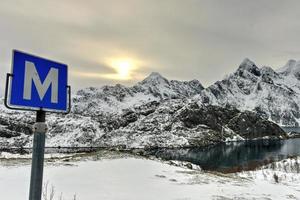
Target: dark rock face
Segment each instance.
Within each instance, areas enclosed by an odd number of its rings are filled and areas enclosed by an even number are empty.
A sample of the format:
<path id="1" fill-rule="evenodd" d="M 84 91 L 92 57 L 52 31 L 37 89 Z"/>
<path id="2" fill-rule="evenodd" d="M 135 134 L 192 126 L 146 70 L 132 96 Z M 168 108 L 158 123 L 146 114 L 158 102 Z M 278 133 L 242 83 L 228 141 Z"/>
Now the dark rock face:
<path id="1" fill-rule="evenodd" d="M 230 108 L 231 107 L 224 108 L 216 106 L 209 105 L 200 107 L 197 103 L 192 103 L 194 104 L 191 104 L 179 113 L 179 117 L 181 121 L 183 121 L 186 126 L 191 128 L 197 126 L 195 125 L 203 124 L 207 125 L 213 129 L 219 131 L 221 131 L 223 126 L 227 124 L 229 120 L 239 113 L 238 109 Z"/>
<path id="2" fill-rule="evenodd" d="M 266 136 L 277 137 L 286 137 L 284 131 L 277 125 L 271 122 L 260 117 L 260 116 L 253 112 L 246 111 L 244 112 L 239 114 L 234 117 L 228 122 L 227 126 L 233 130 L 233 131 L 237 132 L 243 137 L 248 139 L 261 138 Z"/>
<path id="3" fill-rule="evenodd" d="M 199 107 L 198 104 L 194 103 L 189 108 L 182 111 L 179 116 L 180 120 L 184 122 L 187 127 L 194 127 L 200 124 L 204 124 L 208 126 L 212 129 L 216 131 L 222 131 L 223 127 L 227 127 L 237 133 L 244 138 L 247 139 L 261 138 L 267 136 L 280 137 L 285 136 L 285 132 L 277 125 L 269 121 L 264 119 L 259 115 L 253 112 L 247 111 L 241 112 L 234 108 L 230 107 L 225 108 L 211 105 Z"/>

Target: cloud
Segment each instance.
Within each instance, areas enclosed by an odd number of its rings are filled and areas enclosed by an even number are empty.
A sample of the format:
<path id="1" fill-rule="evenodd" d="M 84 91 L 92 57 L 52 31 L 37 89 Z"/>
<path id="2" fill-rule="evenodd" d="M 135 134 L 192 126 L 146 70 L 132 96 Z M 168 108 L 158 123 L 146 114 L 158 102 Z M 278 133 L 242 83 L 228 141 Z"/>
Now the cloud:
<path id="1" fill-rule="evenodd" d="M 162 1 L 140 0 L 114 0 L 106 1 L 100 0 L 78 1 L 70 0 L 62 1 L 54 0 L 48 1 L 12 0 L 0 2 L 0 58 L 1 70 L 0 79 L 3 92 L 5 73 L 10 71 L 11 49 L 18 49 L 63 62 L 69 65 L 71 85 L 76 89 L 89 86 L 100 86 L 104 84 L 114 84 L 119 82 L 125 84 L 133 84 L 152 71 L 159 71 L 168 78 L 185 79 L 199 79 L 204 85 L 208 85 L 234 70 L 245 57 L 250 57 L 259 64 L 264 64 L 274 66 L 281 66 L 292 56 L 297 56 L 298 49 L 300 28 L 298 20 L 300 16 L 298 9 L 300 5 L 298 1 L 261 0 L 249 1 L 229 0 L 225 1 L 213 0 L 168 0 Z M 114 74 L 113 69 L 105 64 L 105 59 L 112 57 L 129 57 L 143 61 L 131 80 L 119 80 L 114 76 L 104 76 L 103 74 Z"/>

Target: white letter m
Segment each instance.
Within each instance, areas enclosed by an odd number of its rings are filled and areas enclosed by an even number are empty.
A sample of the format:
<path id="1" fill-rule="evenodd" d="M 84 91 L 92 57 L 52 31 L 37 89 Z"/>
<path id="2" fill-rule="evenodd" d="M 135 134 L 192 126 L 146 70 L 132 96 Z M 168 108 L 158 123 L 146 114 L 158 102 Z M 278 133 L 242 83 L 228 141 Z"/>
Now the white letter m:
<path id="1" fill-rule="evenodd" d="M 42 83 L 35 66 L 34 63 L 26 61 L 25 64 L 24 88 L 23 93 L 23 98 L 27 100 L 31 100 L 32 90 L 32 82 L 33 82 L 35 86 L 39 96 L 40 100 L 44 100 L 43 99 L 46 93 L 50 86 L 51 84 L 51 103 L 58 103 L 58 69 L 54 68 L 51 68 L 47 75 L 45 79 Z"/>

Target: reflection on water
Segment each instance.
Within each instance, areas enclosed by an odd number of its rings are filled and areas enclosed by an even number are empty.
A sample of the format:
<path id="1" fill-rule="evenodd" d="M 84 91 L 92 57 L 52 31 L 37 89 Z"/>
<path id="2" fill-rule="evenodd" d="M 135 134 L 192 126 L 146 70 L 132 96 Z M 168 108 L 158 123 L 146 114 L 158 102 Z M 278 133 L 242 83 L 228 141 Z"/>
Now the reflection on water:
<path id="1" fill-rule="evenodd" d="M 187 161 L 199 165 L 206 170 L 229 171 L 233 169 L 236 171 L 252 169 L 262 164 L 266 164 L 269 162 L 284 159 L 288 157 L 300 155 L 300 139 L 278 140 L 267 140 L 247 141 L 235 143 L 225 144 L 221 144 L 208 148 L 174 149 L 161 149 L 149 150 L 148 154 L 157 156 L 157 157 L 168 160 L 176 160 Z"/>

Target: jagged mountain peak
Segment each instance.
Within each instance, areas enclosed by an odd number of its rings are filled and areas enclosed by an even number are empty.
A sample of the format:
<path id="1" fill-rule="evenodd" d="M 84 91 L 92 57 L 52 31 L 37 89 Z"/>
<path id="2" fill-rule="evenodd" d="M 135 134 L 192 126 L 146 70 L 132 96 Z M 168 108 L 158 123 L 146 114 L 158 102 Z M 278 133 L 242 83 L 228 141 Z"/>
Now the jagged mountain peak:
<path id="1" fill-rule="evenodd" d="M 288 60 L 287 64 L 295 64 L 297 61 L 293 59 L 289 59 L 291 60 Z"/>
<path id="2" fill-rule="evenodd" d="M 147 77 L 156 78 L 165 78 L 158 72 L 151 72 L 149 76 Z"/>
<path id="3" fill-rule="evenodd" d="M 166 84 L 166 83 L 168 84 L 169 82 L 167 78 L 163 77 L 160 73 L 156 72 L 152 72 L 149 76 L 147 76 L 144 80 L 139 83 L 144 84 Z"/>
<path id="4" fill-rule="evenodd" d="M 292 75 L 297 75 L 300 71 L 300 61 L 295 61 L 297 60 L 290 59 L 283 67 L 278 69 L 277 72 L 281 74 L 287 75 L 294 74 Z"/>
<path id="5" fill-rule="evenodd" d="M 245 58 L 239 66 L 238 69 L 238 71 L 244 71 L 244 70 L 248 71 L 252 73 L 252 72 L 259 71 L 259 69 L 254 62 L 247 58 Z"/>
<path id="6" fill-rule="evenodd" d="M 237 71 L 224 79 L 215 83 L 202 91 L 200 96 L 203 103 L 225 106 L 227 105 L 231 105 L 241 110 L 252 110 L 269 119 L 279 124 L 287 126 L 300 126 L 300 97 L 300 61 L 291 60 L 281 69 L 275 71 L 270 67 L 265 66 L 258 68 L 253 62 L 246 58 L 239 67 Z"/>
<path id="7" fill-rule="evenodd" d="M 239 66 L 240 67 L 247 67 L 256 66 L 254 62 L 248 58 L 245 58 L 241 63 Z"/>

